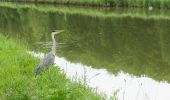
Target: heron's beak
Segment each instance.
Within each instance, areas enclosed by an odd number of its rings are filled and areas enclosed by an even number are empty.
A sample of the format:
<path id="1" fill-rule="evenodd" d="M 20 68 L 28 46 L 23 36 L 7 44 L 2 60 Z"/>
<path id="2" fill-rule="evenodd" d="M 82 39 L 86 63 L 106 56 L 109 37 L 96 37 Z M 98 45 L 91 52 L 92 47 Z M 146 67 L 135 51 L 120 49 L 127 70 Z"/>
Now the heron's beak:
<path id="1" fill-rule="evenodd" d="M 56 30 L 56 34 L 58 34 L 64 31 L 65 30 Z"/>

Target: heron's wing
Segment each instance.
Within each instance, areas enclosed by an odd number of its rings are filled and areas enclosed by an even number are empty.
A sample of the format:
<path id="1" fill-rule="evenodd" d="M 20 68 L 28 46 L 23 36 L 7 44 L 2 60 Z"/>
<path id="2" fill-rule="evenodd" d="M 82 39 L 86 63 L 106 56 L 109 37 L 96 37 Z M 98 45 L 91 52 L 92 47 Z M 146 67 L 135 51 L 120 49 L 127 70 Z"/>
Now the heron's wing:
<path id="1" fill-rule="evenodd" d="M 50 54 L 45 55 L 43 59 L 40 61 L 39 66 L 40 67 L 49 66 L 52 62 L 53 64 L 55 56 L 53 54 L 49 53 Z"/>
<path id="2" fill-rule="evenodd" d="M 37 75 L 41 73 L 41 70 L 45 67 L 49 68 L 47 67 L 52 64 L 53 63 L 54 63 L 55 56 L 52 54 L 50 53 L 46 55 L 41 61 L 36 71 L 36 73 Z"/>
<path id="3" fill-rule="evenodd" d="M 55 56 L 52 54 L 50 53 L 46 55 L 44 59 L 44 64 L 45 66 L 49 66 L 50 64 L 54 63 Z"/>

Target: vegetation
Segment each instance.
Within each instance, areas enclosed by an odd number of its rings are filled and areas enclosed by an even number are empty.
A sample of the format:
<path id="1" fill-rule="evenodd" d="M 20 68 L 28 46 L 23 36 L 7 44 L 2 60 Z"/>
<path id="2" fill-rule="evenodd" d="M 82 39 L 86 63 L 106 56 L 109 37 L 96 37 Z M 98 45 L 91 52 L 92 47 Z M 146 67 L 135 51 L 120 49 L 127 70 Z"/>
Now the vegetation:
<path id="1" fill-rule="evenodd" d="M 56 12 L 64 14 L 76 14 L 89 16 L 94 17 L 108 18 L 109 17 L 128 17 L 148 19 L 170 19 L 170 11 L 168 10 L 154 9 L 156 10 L 150 11 L 149 10 L 144 8 L 142 9 L 137 9 L 129 8 L 123 9 L 125 8 L 113 9 L 104 9 L 92 8 L 94 9 L 89 8 L 85 8 L 69 7 L 61 6 L 43 5 L 37 5 L 37 6 L 29 4 L 21 3 L 7 3 L 1 2 L 0 5 L 2 7 L 11 8 L 15 9 L 19 11 L 19 9 L 27 9 L 26 12 L 29 8 L 29 10 L 34 10 L 44 12 L 52 12 L 52 13 Z"/>
<path id="2" fill-rule="evenodd" d="M 104 6 L 109 7 L 148 7 L 152 6 L 158 8 L 170 8 L 170 0 L 36 0 L 39 2 L 43 2 L 60 3 L 69 4 L 78 5 L 93 6 L 102 6 L 106 7 Z"/>
<path id="3" fill-rule="evenodd" d="M 34 58 L 30 56 L 30 55 L 26 53 L 26 46 L 24 46 L 20 43 L 18 44 L 13 40 L 4 36 L 0 35 L 0 56 L 1 54 L 0 61 L 0 99 L 3 100 L 20 100 L 41 99 L 46 100 L 50 99 L 55 100 L 100 100 L 104 99 L 104 97 L 100 96 L 91 89 L 90 89 L 86 86 L 84 86 L 79 83 L 72 82 L 67 79 L 64 73 L 60 73 L 62 72 L 61 70 L 56 68 L 57 67 L 51 67 L 47 72 L 43 72 L 41 76 L 35 76 L 35 69 L 39 61 L 39 59 Z"/>
<path id="4" fill-rule="evenodd" d="M 49 3 L 67 4 L 68 5 L 75 5 L 90 6 L 97 6 L 112 7 L 141 7 L 139 8 L 144 7 L 149 7 L 153 6 L 151 7 L 162 8 L 170 8 L 170 0 L 29 0 L 31 1 L 25 0 L 3 0 L 6 1 L 18 1 L 22 2 L 20 1 L 24 2 L 24 1 L 28 2 Z"/>

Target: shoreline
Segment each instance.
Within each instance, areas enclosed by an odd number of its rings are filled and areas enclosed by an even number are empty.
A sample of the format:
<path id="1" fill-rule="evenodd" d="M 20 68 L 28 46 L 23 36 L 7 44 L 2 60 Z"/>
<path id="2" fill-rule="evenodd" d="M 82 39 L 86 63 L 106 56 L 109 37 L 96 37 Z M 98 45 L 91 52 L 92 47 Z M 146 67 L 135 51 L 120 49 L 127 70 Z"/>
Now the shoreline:
<path id="1" fill-rule="evenodd" d="M 1 2 L 0 5 L 1 7 L 5 7 L 17 9 L 29 8 L 34 9 L 40 11 L 61 12 L 60 13 L 76 14 L 85 15 L 92 17 L 100 17 L 104 18 L 113 17 L 127 17 L 143 19 L 155 19 L 170 20 L 170 15 L 169 13 L 170 11 L 166 9 L 162 10 L 163 9 L 157 9 L 149 10 L 145 8 L 127 8 L 129 9 L 121 8 L 100 8 L 80 7 L 71 6 L 57 5 L 59 6 L 54 5 L 42 4 L 34 5 L 33 3 L 15 2 Z M 106 13 L 106 11 L 109 11 L 109 13 Z M 44 7 L 45 5 L 45 9 Z"/>
<path id="2" fill-rule="evenodd" d="M 167 4 L 165 5 L 164 3 L 164 6 L 160 4 L 162 3 L 160 2 L 159 1 L 157 5 L 155 1 L 155 4 L 153 1 L 153 4 L 147 4 L 143 5 L 139 3 L 135 3 L 131 4 L 127 3 L 114 3 L 116 2 L 110 3 L 87 3 L 89 2 L 85 3 L 85 2 L 83 3 L 75 1 L 76 2 L 70 2 L 62 1 L 64 2 L 54 1 L 36 1 L 38 0 L 32 1 L 25 1 L 19 0 L 21 1 L 3 1 L 5 2 L 20 3 L 25 3 L 38 5 L 39 4 L 47 4 L 55 6 L 56 4 L 56 6 L 59 5 L 67 6 L 80 7 L 84 7 L 97 8 L 95 7 L 100 8 L 142 8 L 142 9 L 144 8 L 149 10 L 156 9 L 170 9 L 170 3 L 169 5 Z"/>
<path id="3" fill-rule="evenodd" d="M 66 78 L 65 73 L 62 72 L 59 68 L 51 66 L 49 70 L 43 71 L 43 73 L 39 76 L 35 76 L 35 70 L 38 64 L 40 59 L 32 57 L 31 55 L 26 52 L 28 49 L 27 45 L 24 45 L 20 42 L 16 41 L 12 38 L 8 38 L 0 34 L 0 56 L 1 54 L 0 61 L 0 69 L 1 67 L 0 74 L 0 81 L 1 79 L 0 86 L 0 99 L 4 100 L 8 99 L 13 100 L 13 99 L 17 100 L 44 99 L 68 100 L 73 98 L 74 99 L 80 99 L 80 100 L 93 98 L 91 99 L 96 100 L 101 100 L 106 98 L 102 94 L 98 94 L 95 90 L 90 88 L 84 84 L 72 81 Z"/>

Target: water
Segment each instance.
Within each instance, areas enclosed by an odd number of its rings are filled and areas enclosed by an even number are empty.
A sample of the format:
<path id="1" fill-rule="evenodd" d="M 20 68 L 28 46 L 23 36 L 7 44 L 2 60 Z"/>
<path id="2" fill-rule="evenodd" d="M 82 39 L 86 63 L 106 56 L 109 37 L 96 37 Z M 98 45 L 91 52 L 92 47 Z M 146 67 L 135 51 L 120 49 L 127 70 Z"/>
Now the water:
<path id="1" fill-rule="evenodd" d="M 170 84 L 166 82 L 158 82 L 154 80 L 151 78 L 145 76 L 137 77 L 133 75 L 120 71 L 119 73 L 115 75 L 111 73 L 110 73 L 104 69 L 96 69 L 91 66 L 84 65 L 80 63 L 73 63 L 65 59 L 66 58 L 56 56 L 55 59 L 55 65 L 56 65 L 62 70 L 66 73 L 66 75 L 69 79 L 77 81 L 77 80 L 88 85 L 90 87 L 96 90 L 100 93 L 106 94 L 108 100 L 110 100 L 110 96 L 111 96 L 114 94 L 116 94 L 116 98 L 119 100 L 169 100 L 170 96 L 169 97 L 170 88 Z M 27 52 L 30 54 L 34 56 L 35 57 L 43 58 L 44 54 L 32 52 Z"/>
<path id="2" fill-rule="evenodd" d="M 169 100 L 170 86 L 169 81 L 170 83 L 170 53 L 169 55 L 170 47 L 169 33 L 170 21 L 168 15 L 160 13 L 162 11 L 155 11 L 151 12 L 143 10 L 136 10 L 140 12 L 136 14 L 135 10 L 125 10 L 121 9 L 115 10 L 91 9 L 59 7 L 59 11 L 55 11 L 47 6 L 43 6 L 48 10 L 40 10 L 25 8 L 19 9 L 4 7 L 0 7 L 0 30 L 5 36 L 13 38 L 20 42 L 22 42 L 29 46 L 30 51 L 39 52 L 48 52 L 50 49 L 50 40 L 51 42 L 50 34 L 51 30 L 58 29 L 63 29 L 66 31 L 55 38 L 61 43 L 58 47 L 56 59 L 56 65 L 57 65 L 66 72 L 68 77 L 73 77 L 76 73 L 81 78 L 86 71 L 87 84 L 91 87 L 96 88 L 110 96 L 114 91 L 117 91 L 117 95 L 120 100 L 124 99 L 125 100 Z M 132 17 L 131 13 L 136 15 Z M 130 13 L 129 11 L 135 11 Z"/>

